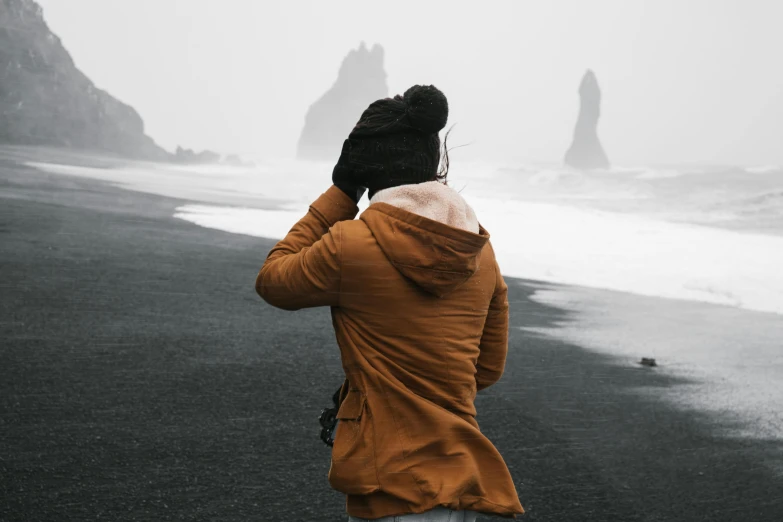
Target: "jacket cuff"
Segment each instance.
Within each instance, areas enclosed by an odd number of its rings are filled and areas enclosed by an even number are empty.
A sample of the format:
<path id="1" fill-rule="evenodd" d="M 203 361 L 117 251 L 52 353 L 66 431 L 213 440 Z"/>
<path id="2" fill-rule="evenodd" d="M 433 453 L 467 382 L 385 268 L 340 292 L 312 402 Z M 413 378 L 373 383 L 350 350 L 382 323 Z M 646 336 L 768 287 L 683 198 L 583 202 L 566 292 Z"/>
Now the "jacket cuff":
<path id="1" fill-rule="evenodd" d="M 357 215 L 359 210 L 357 204 L 346 194 L 339 188 L 333 185 L 309 206 L 319 214 L 332 226 L 340 221 L 353 220 Z"/>

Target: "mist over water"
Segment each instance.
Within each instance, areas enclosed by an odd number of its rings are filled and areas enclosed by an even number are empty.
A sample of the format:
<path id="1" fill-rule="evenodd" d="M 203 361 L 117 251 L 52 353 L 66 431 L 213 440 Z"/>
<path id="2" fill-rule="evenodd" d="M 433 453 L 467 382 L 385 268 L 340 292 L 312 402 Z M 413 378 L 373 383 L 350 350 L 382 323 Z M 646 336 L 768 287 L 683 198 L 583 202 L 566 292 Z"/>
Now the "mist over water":
<path id="1" fill-rule="evenodd" d="M 510 166 L 455 162 L 448 181 L 474 208 L 481 222 L 489 231 L 504 275 L 663 297 L 708 302 L 752 310 L 783 313 L 783 214 L 779 203 L 783 190 L 783 169 L 772 166 L 742 168 L 694 167 L 641 168 L 621 167 L 587 174 L 555 165 Z M 133 165 L 117 169 L 94 169 L 46 164 L 32 164 L 52 172 L 95 177 L 119 183 L 128 188 L 203 202 L 180 207 L 176 216 L 202 226 L 262 237 L 281 238 L 306 211 L 310 203 L 329 186 L 331 166 L 328 162 L 266 161 L 255 167 Z M 360 204 L 360 212 L 369 205 L 365 197 Z"/>

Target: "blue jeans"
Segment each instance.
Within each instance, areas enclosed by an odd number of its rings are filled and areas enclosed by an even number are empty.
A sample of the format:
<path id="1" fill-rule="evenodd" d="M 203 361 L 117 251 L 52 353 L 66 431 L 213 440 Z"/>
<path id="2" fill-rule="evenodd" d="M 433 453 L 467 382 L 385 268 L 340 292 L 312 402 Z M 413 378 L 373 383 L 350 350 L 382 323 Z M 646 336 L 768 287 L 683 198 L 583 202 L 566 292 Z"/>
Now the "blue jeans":
<path id="1" fill-rule="evenodd" d="M 472 511 L 464 510 L 456 511 L 441 507 L 438 507 L 422 513 L 391 516 L 375 519 L 366 519 L 349 516 L 348 522 L 475 522 L 479 513 Z"/>

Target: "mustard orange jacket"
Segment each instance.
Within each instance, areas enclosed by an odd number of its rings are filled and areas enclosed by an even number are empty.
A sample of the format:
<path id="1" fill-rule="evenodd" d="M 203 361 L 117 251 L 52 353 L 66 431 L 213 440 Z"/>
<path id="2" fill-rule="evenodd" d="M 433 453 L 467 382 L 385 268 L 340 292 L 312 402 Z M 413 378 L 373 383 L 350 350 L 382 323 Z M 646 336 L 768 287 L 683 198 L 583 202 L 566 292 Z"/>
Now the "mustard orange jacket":
<path id="1" fill-rule="evenodd" d="M 503 373 L 507 353 L 508 331 L 507 287 L 501 275 L 486 230 L 479 225 L 472 210 L 456 192 L 437 181 L 379 191 L 357 221 L 358 206 L 339 189 L 332 186 L 310 206 L 309 211 L 270 252 L 256 279 L 256 291 L 271 305 L 288 310 L 329 305 L 345 375 L 329 474 L 330 486 L 347 495 L 347 513 L 352 516 L 371 519 L 394 515 L 423 512 L 438 506 L 489 513 L 512 518 L 523 512 L 512 478 L 499 452 L 479 429 L 474 401 L 477 392 L 495 383 Z"/>

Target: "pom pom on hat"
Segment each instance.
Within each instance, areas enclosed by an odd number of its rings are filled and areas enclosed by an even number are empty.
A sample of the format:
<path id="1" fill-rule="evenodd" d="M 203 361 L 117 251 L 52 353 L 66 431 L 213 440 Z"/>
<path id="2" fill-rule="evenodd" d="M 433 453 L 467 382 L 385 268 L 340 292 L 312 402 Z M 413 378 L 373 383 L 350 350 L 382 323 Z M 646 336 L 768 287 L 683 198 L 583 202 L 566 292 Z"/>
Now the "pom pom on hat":
<path id="1" fill-rule="evenodd" d="M 417 133 L 427 135 L 436 134 L 445 127 L 448 117 L 448 103 L 446 97 L 440 90 L 433 86 L 414 85 L 402 95 L 397 95 L 392 98 L 381 99 L 371 103 L 361 116 L 355 127 L 349 135 L 349 138 L 363 138 L 406 133 Z"/>
<path id="2" fill-rule="evenodd" d="M 446 97 L 440 90 L 433 86 L 414 85 L 405 92 L 403 96 L 409 123 L 414 128 L 425 134 L 436 133 L 445 128 L 448 118 L 448 103 Z"/>

